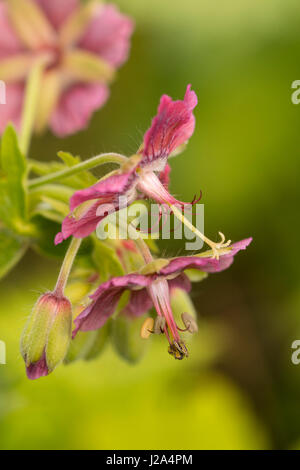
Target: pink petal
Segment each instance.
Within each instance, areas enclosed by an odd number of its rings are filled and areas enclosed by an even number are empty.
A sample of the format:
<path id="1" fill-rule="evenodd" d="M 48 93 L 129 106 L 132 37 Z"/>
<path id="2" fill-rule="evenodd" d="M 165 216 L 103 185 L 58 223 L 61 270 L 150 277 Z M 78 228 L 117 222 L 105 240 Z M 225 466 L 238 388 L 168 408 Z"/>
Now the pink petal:
<path id="1" fill-rule="evenodd" d="M 185 96 L 183 101 L 174 101 L 167 95 L 162 96 L 156 117 L 152 120 L 152 124 L 150 128 L 146 133 L 144 137 L 143 153 L 144 157 L 142 162 L 142 166 L 148 165 L 157 160 L 166 160 L 169 155 L 179 146 L 183 144 L 190 138 L 194 131 L 195 125 L 195 119 L 192 111 L 195 107 L 197 103 L 197 97 L 195 92 L 191 91 L 191 85 L 188 85 Z"/>
<path id="2" fill-rule="evenodd" d="M 92 186 L 82 190 L 76 191 L 72 196 L 70 200 L 70 209 L 73 210 L 78 206 L 84 202 L 90 200 L 110 197 L 109 201 L 103 200 L 103 203 L 111 201 L 111 196 L 116 196 L 124 194 L 132 187 L 137 177 L 135 173 L 135 168 L 131 172 L 125 173 L 116 174 L 109 177 L 105 179 L 100 181 Z"/>
<path id="3" fill-rule="evenodd" d="M 118 302 L 123 292 L 127 289 L 131 289 L 137 287 L 145 287 L 151 283 L 151 279 L 149 277 L 135 274 L 130 274 L 125 276 L 112 278 L 112 279 L 101 284 L 94 294 L 90 297 L 93 301 L 74 321 L 76 327 L 73 333 L 73 338 L 78 331 L 86 331 L 95 330 L 102 327 L 108 319 L 114 312 Z"/>
<path id="4" fill-rule="evenodd" d="M 67 19 L 78 7 L 80 4 L 80 0 L 34 0 L 39 5 L 46 15 L 48 19 L 54 27 L 58 30 L 59 28 Z"/>
<path id="5" fill-rule="evenodd" d="M 80 218 L 75 218 L 71 212 L 63 221 L 62 226 L 62 231 L 57 234 L 55 238 L 55 244 L 59 244 L 64 240 L 73 235 L 76 238 L 84 238 L 91 234 L 92 232 L 96 230 L 97 226 L 100 222 L 107 214 L 99 216 L 97 213 L 98 207 L 103 203 L 100 201 L 98 201 L 90 207 Z"/>
<path id="6" fill-rule="evenodd" d="M 80 41 L 79 46 L 92 52 L 98 54 L 112 65 L 117 67 L 124 63 L 127 59 L 130 46 L 130 37 L 133 31 L 134 25 L 132 20 L 128 17 L 120 13 L 117 7 L 111 4 L 109 4 L 102 6 L 100 5 L 94 17 L 88 27 L 86 32 Z"/>
<path id="7" fill-rule="evenodd" d="M 26 369 L 27 376 L 30 380 L 34 380 L 44 376 L 47 376 L 49 373 L 48 367 L 47 365 L 45 353 L 44 353 L 41 359 L 37 362 L 29 365 Z"/>
<path id="8" fill-rule="evenodd" d="M 179 288 L 187 292 L 190 292 L 191 288 L 191 282 L 187 276 L 186 274 L 182 273 L 181 274 L 175 278 L 170 280 L 168 280 L 168 283 L 171 294 L 173 289 L 177 289 Z"/>
<path id="9" fill-rule="evenodd" d="M 148 311 L 150 310 L 153 305 L 152 299 L 150 297 L 146 289 L 142 289 L 140 290 L 132 291 L 131 294 L 129 302 L 127 306 L 124 310 L 124 313 L 130 316 L 138 317 L 138 316 L 142 315 Z"/>
<path id="10" fill-rule="evenodd" d="M 159 274 L 167 276 L 177 272 L 181 272 L 186 269 L 193 268 L 198 269 L 205 272 L 218 272 L 222 271 L 226 269 L 233 263 L 234 257 L 240 250 L 245 250 L 252 240 L 252 238 L 248 238 L 238 242 L 232 245 L 232 250 L 225 254 L 220 256 L 219 260 L 213 259 L 210 257 L 200 257 L 194 256 L 180 257 L 172 259 L 168 265 L 162 269 Z"/>
<path id="11" fill-rule="evenodd" d="M 13 28 L 8 17 L 7 11 L 7 7 L 5 3 L 1 1 L 0 4 L 0 58 L 4 58 L 16 53 L 21 52 L 24 48 Z"/>
<path id="12" fill-rule="evenodd" d="M 2 133 L 9 122 L 13 123 L 18 130 L 20 125 L 22 110 L 23 101 L 24 95 L 24 85 L 19 83 L 13 84 L 6 84 L 6 104 L 0 104 L 0 133 Z"/>
<path id="13" fill-rule="evenodd" d="M 57 106 L 51 118 L 51 128 L 56 135 L 60 137 L 64 137 L 71 134 L 86 128 L 93 113 L 107 101 L 109 94 L 108 88 L 102 84 L 79 84 L 73 86 L 63 93 Z"/>
<path id="14" fill-rule="evenodd" d="M 166 164 L 163 171 L 160 172 L 159 177 L 160 182 L 161 182 L 166 189 L 168 189 L 169 184 L 170 180 L 170 176 L 171 168 L 169 164 Z"/>

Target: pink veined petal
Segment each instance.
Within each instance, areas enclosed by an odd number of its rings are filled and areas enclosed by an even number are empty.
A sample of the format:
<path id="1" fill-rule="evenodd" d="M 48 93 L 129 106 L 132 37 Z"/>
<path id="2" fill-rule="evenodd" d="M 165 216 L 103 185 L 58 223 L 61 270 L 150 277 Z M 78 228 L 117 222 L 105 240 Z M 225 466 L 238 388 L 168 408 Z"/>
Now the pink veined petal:
<path id="1" fill-rule="evenodd" d="M 104 198 L 112 196 L 116 196 L 124 194 L 132 187 L 134 183 L 137 178 L 134 168 L 132 172 L 117 174 L 111 176 L 105 179 L 100 181 L 92 186 L 84 189 L 76 191 L 72 196 L 70 200 L 70 209 L 73 210 L 81 204 L 86 201 L 100 198 Z M 108 202 L 107 200 L 102 202 Z"/>
<path id="2" fill-rule="evenodd" d="M 219 260 L 213 259 L 210 257 L 201 257 L 193 256 L 181 257 L 175 258 L 170 260 L 170 262 L 166 267 L 162 268 L 159 274 L 167 276 L 175 273 L 184 271 L 186 269 L 193 268 L 198 269 L 202 271 L 210 273 L 223 271 L 229 267 L 233 263 L 234 257 L 240 250 L 245 250 L 252 240 L 252 238 L 248 238 L 231 245 L 232 249 L 231 251 L 225 254 L 220 256 Z"/>
<path id="3" fill-rule="evenodd" d="M 24 95 L 24 85 L 20 83 L 14 84 L 7 84 L 5 88 L 6 88 L 6 104 L 0 104 L 0 133 L 2 133 L 9 122 L 13 123 L 18 130 L 20 125 Z"/>
<path id="4" fill-rule="evenodd" d="M 129 302 L 125 309 L 124 313 L 130 316 L 137 317 L 142 315 L 148 311 L 150 310 L 153 305 L 152 299 L 150 297 L 146 289 L 142 289 L 140 290 L 132 291 L 131 293 Z"/>
<path id="5" fill-rule="evenodd" d="M 166 187 L 162 183 L 157 175 L 152 171 L 147 171 L 142 173 L 139 179 L 137 187 L 140 191 L 148 197 L 153 199 L 160 204 L 170 204 L 174 205 L 176 204 L 180 205 L 184 205 L 184 203 L 178 200 L 171 195 Z"/>
<path id="6" fill-rule="evenodd" d="M 25 50 L 20 40 L 14 30 L 12 26 L 8 17 L 6 4 L 2 1 L 0 1 L 0 59 Z"/>
<path id="7" fill-rule="evenodd" d="M 52 115 L 50 124 L 51 128 L 56 135 L 60 137 L 64 137 L 71 134 L 86 128 L 93 113 L 102 106 L 104 105 L 108 98 L 109 94 L 109 90 L 104 84 L 79 84 L 71 87 L 63 93 L 55 110 Z"/>
<path id="8" fill-rule="evenodd" d="M 166 164 L 164 170 L 160 172 L 159 177 L 160 182 L 161 182 L 166 189 L 168 189 L 169 184 L 170 180 L 170 176 L 171 168 L 169 164 Z"/>
<path id="9" fill-rule="evenodd" d="M 34 0 L 41 8 L 44 12 L 50 21 L 54 28 L 58 30 L 59 28 L 78 7 L 80 4 L 80 0 Z"/>
<path id="10" fill-rule="evenodd" d="M 78 331 L 88 331 L 97 329 L 102 327 L 110 316 L 112 315 L 123 292 L 127 289 L 131 289 L 137 287 L 146 287 L 151 281 L 150 277 L 136 274 L 131 274 L 113 278 L 100 285 L 93 295 L 91 295 L 92 302 L 74 321 L 76 327 L 73 333 L 73 338 Z"/>
<path id="11" fill-rule="evenodd" d="M 134 28 L 134 23 L 130 18 L 120 13 L 117 7 L 111 4 L 101 6 L 100 4 L 94 17 L 91 21 L 85 33 L 79 42 L 79 46 L 92 52 L 98 54 L 112 65 L 117 67 L 124 63 L 127 59 L 130 46 L 130 37 Z"/>
<path id="12" fill-rule="evenodd" d="M 74 217 L 72 213 L 65 217 L 62 223 L 62 231 L 57 234 L 55 238 L 55 244 L 59 244 L 64 240 L 73 235 L 76 238 L 84 238 L 91 234 L 95 230 L 100 222 L 107 214 L 99 215 L 97 213 L 99 207 L 103 202 L 100 200 L 94 204 L 83 214 L 78 218 Z M 115 211 L 117 208 L 115 205 Z"/>
<path id="13" fill-rule="evenodd" d="M 197 97 L 194 91 L 191 91 L 191 85 L 188 85 L 183 101 L 174 101 L 167 95 L 162 96 L 158 110 L 158 114 L 154 117 L 150 128 L 146 133 L 144 137 L 142 166 L 150 165 L 155 160 L 166 160 L 171 153 L 179 146 L 185 143 L 190 138 L 194 131 L 195 125 L 195 119 L 193 114 L 193 110 L 197 103 Z"/>

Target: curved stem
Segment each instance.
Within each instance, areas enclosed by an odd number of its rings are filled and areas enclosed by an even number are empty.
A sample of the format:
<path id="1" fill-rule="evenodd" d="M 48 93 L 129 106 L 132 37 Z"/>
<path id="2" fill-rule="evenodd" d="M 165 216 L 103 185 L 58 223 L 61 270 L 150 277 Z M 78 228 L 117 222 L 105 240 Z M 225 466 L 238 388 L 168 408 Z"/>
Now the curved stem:
<path id="1" fill-rule="evenodd" d="M 82 171 L 91 169 L 97 166 L 102 165 L 108 163 L 115 163 L 121 165 L 125 163 L 128 159 L 124 156 L 116 153 L 105 153 L 91 158 L 69 168 L 40 177 L 29 180 L 28 185 L 29 188 L 35 188 L 45 184 L 63 179 L 67 177 L 72 176 Z"/>
<path id="2" fill-rule="evenodd" d="M 66 253 L 57 281 L 54 292 L 59 296 L 63 296 L 65 287 L 74 261 L 81 243 L 82 239 L 75 238 L 73 237 Z"/>

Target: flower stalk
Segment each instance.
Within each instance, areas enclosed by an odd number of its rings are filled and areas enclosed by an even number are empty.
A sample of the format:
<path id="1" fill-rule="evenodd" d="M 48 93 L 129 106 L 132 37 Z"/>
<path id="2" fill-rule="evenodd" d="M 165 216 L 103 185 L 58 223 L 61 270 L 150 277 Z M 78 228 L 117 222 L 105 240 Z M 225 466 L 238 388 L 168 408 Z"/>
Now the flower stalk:
<path id="1" fill-rule="evenodd" d="M 57 281 L 54 292 L 58 296 L 63 296 L 67 281 L 68 281 L 69 275 L 74 261 L 81 243 L 82 239 L 72 238 L 71 242 L 66 253 Z"/>
<path id="2" fill-rule="evenodd" d="M 104 153 L 84 161 L 77 164 L 69 168 L 33 179 L 28 182 L 28 187 L 31 189 L 39 187 L 49 183 L 55 182 L 60 180 L 74 175 L 86 170 L 89 170 L 96 167 L 104 164 L 113 163 L 121 165 L 127 162 L 127 157 L 120 154 L 114 153 Z"/>

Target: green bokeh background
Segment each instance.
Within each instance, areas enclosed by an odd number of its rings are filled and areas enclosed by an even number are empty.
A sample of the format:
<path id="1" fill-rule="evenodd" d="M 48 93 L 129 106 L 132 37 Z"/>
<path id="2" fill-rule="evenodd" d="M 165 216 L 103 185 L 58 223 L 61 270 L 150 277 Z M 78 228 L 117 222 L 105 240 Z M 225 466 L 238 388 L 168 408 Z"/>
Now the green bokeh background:
<path id="1" fill-rule="evenodd" d="M 202 188 L 207 235 L 215 238 L 219 229 L 235 241 L 252 235 L 254 240 L 247 252 L 240 254 L 229 271 L 211 276 L 193 289 L 193 297 L 200 319 L 200 333 L 190 346 L 191 357 L 181 362 L 174 361 L 166 352 L 166 343 L 154 340 L 145 358 L 136 366 L 127 365 L 109 347 L 97 361 L 59 367 L 50 377 L 33 382 L 27 381 L 19 349 L 19 338 L 25 320 L 38 293 L 53 286 L 60 265 L 52 260 L 48 261 L 30 252 L 0 286 L 0 338 L 7 344 L 7 365 L 0 365 L 0 449 L 239 449 L 298 448 L 300 443 L 300 367 L 291 363 L 291 343 L 300 336 L 299 249 L 299 199 L 300 106 L 291 103 L 291 83 L 300 77 L 300 0 L 230 0 L 219 2 L 208 0 L 119 0 L 120 8 L 135 18 L 136 26 L 130 59 L 119 73 L 107 105 L 95 114 L 87 130 L 65 140 L 59 140 L 49 133 L 33 141 L 31 156 L 41 160 L 53 160 L 58 150 L 67 150 L 86 158 L 104 151 L 115 151 L 130 155 L 138 148 L 163 93 L 182 99 L 187 84 L 191 83 L 199 98 L 199 104 L 195 111 L 198 126 L 185 153 L 172 160 L 171 191 L 187 202 Z M 165 243 L 161 246 L 168 255 L 180 254 L 180 243 Z"/>

